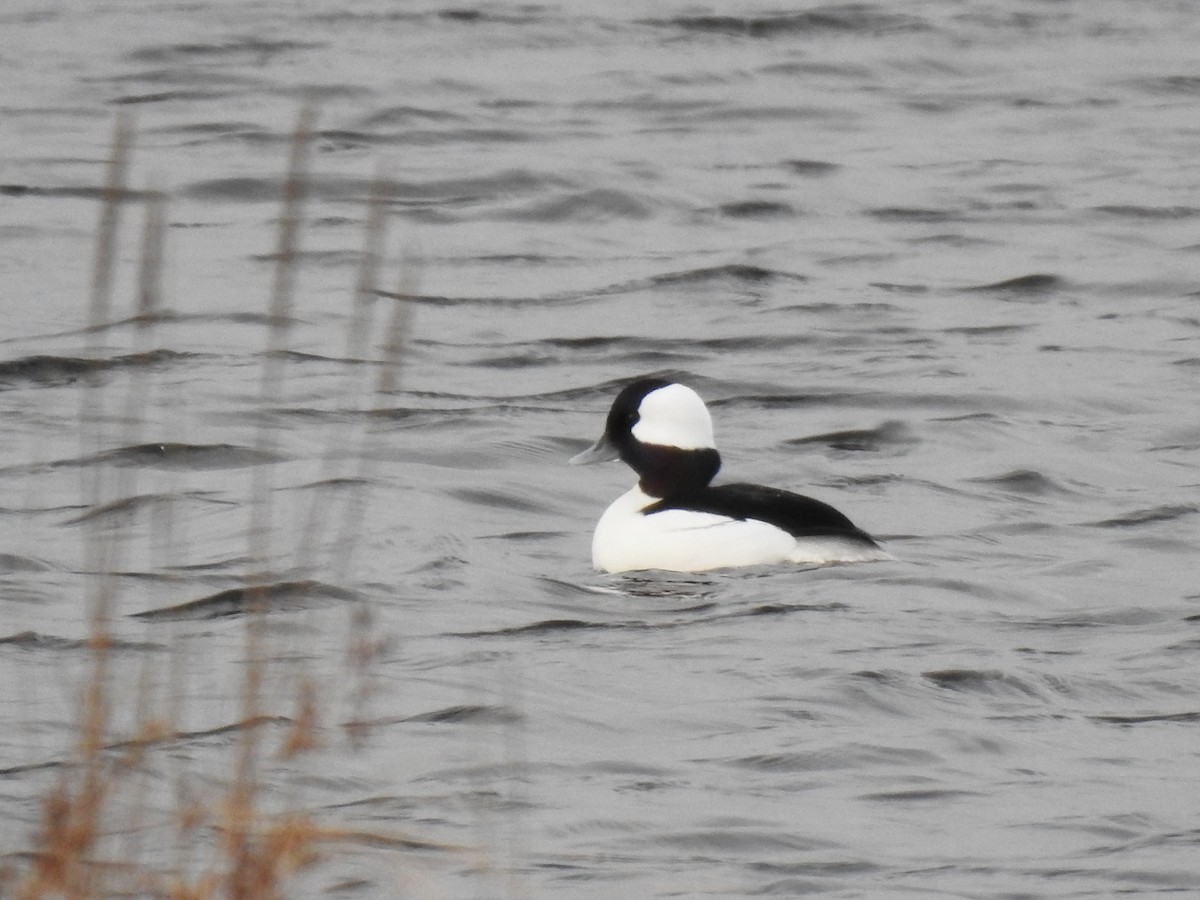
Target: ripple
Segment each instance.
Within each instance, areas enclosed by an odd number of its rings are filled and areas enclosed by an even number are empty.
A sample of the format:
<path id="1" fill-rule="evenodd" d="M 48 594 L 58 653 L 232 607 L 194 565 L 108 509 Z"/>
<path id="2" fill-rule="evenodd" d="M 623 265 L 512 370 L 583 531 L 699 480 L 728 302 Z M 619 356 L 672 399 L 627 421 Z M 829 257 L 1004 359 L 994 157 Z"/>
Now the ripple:
<path id="1" fill-rule="evenodd" d="M 807 277 L 793 272 L 742 263 L 730 263 L 723 265 L 691 269 L 653 276 L 648 282 L 653 285 L 696 284 L 720 283 L 725 281 L 758 283 L 777 280 L 799 283 L 807 282 Z"/>
<path id="2" fill-rule="evenodd" d="M 1035 273 L 962 289 L 968 291 L 1036 295 L 1062 290 L 1065 285 L 1063 281 L 1059 276 L 1042 273 Z"/>
<path id="3" fill-rule="evenodd" d="M 788 204 L 780 202 L 761 200 L 747 200 L 722 204 L 718 209 L 721 215 L 736 219 L 759 219 L 789 217 L 796 215 L 796 211 Z"/>
<path id="4" fill-rule="evenodd" d="M 784 160 L 782 164 L 791 173 L 807 177 L 823 177 L 834 173 L 842 168 L 839 164 L 826 161 L 801 159 Z"/>
<path id="5" fill-rule="evenodd" d="M 18 647 L 24 650 L 32 650 L 76 653 L 89 650 L 94 645 L 90 639 L 71 639 L 29 631 L 0 637 L 0 645 L 8 645 Z M 136 642 L 110 638 L 106 646 L 112 651 L 140 651 L 164 649 L 164 645 L 148 642 Z"/>
<path id="6" fill-rule="evenodd" d="M 457 205 L 499 200 L 538 192 L 551 188 L 570 188 L 574 183 L 557 177 L 522 169 L 505 169 L 490 174 L 451 178 L 438 178 L 420 181 L 412 180 L 384 179 L 380 182 L 368 176 L 330 175 L 312 176 L 305 186 L 307 195 L 326 201 L 364 200 L 377 190 L 390 199 Z M 282 195 L 283 181 L 281 177 L 230 176 L 195 181 L 180 188 L 179 195 L 192 199 L 214 202 L 277 202 Z"/>
<path id="7" fill-rule="evenodd" d="M 13 386 L 30 383 L 48 386 L 59 386 L 73 383 L 84 377 L 111 371 L 157 368 L 169 364 L 187 363 L 197 357 L 193 354 L 164 350 L 146 352 L 106 358 L 96 358 L 48 355 L 35 355 L 0 362 L 0 386 Z"/>
<path id="8" fill-rule="evenodd" d="M 966 479 L 967 482 L 992 485 L 1014 493 L 1032 496 L 1041 496 L 1049 494 L 1068 494 L 1073 493 L 1045 474 L 1029 469 L 1017 469 L 999 475 Z"/>
<path id="9" fill-rule="evenodd" d="M 1200 215 L 1200 207 L 1186 206 L 1154 206 L 1132 205 L 1106 205 L 1094 207 L 1095 211 L 1116 217 L 1147 221 L 1162 220 L 1179 220 L 1193 218 Z"/>
<path id="10" fill-rule="evenodd" d="M 500 491 L 462 488 L 449 491 L 448 494 L 471 505 L 476 505 L 494 509 L 513 510 L 524 512 L 544 512 L 547 508 L 547 504 L 535 502 L 524 497 Z"/>
<path id="11" fill-rule="evenodd" d="M 983 694 L 991 696 L 1009 694 L 1018 694 L 1030 697 L 1041 697 L 1041 692 L 1024 680 L 998 670 L 956 669 L 923 672 L 922 676 L 937 687 L 958 692 Z"/>
<path id="12" fill-rule="evenodd" d="M 585 630 L 601 630 L 619 627 L 611 623 L 575 619 L 561 618 L 559 619 L 549 619 L 522 625 L 484 631 L 456 633 L 456 637 L 471 638 L 501 636 L 510 636 L 552 634 Z"/>
<path id="13" fill-rule="evenodd" d="M 277 454 L 233 444 L 195 444 L 176 442 L 160 442 L 127 446 L 55 465 L 85 466 L 102 465 L 131 466 L 172 470 L 200 471 L 251 467 L 279 462 L 285 458 Z"/>
<path id="14" fill-rule="evenodd" d="M 880 207 L 866 210 L 866 214 L 874 218 L 887 222 L 926 223 L 942 223 L 958 221 L 965 217 L 962 211 L 942 209 L 909 207 Z"/>
<path id="15" fill-rule="evenodd" d="M 877 6 L 852 4 L 841 7 L 828 6 L 803 12 L 787 12 L 750 16 L 726 15 L 682 15 L 664 19 L 646 19 L 644 23 L 656 27 L 676 29 L 685 32 L 765 39 L 832 31 L 839 32 L 870 34 L 926 30 L 930 27 L 926 21 L 912 16 L 885 12 Z"/>
<path id="16" fill-rule="evenodd" d="M 278 55 L 319 48 L 326 45 L 321 42 L 302 42 L 280 39 L 274 40 L 252 37 L 246 37 L 228 41 L 184 43 L 143 47 L 128 53 L 126 59 L 135 62 L 161 64 L 185 63 L 189 64 L 209 62 L 224 65 L 239 61 L 249 62 L 262 66 Z"/>
<path id="17" fill-rule="evenodd" d="M 1125 725 L 1137 725 L 1153 723 L 1200 723 L 1200 711 L 1160 714 L 1134 715 L 1094 715 L 1087 717 L 1093 721 L 1110 724 Z"/>
<path id="18" fill-rule="evenodd" d="M 0 553 L 0 572 L 8 573 L 29 572 L 45 572 L 53 570 L 54 566 L 37 558 L 8 553 Z"/>
<path id="19" fill-rule="evenodd" d="M 971 337 L 1016 334 L 1031 330 L 1035 326 L 1028 324 L 998 324 L 983 326 L 964 326 L 952 327 L 944 329 L 944 334 L 959 334 Z"/>
<path id="20" fill-rule="evenodd" d="M 825 847 L 825 842 L 770 830 L 741 827 L 698 829 L 657 835 L 649 839 L 649 843 L 692 853 L 722 853 L 754 851 L 773 854 L 784 852 L 808 852 Z M 639 843 L 645 842 L 646 838 L 640 838 Z"/>
<path id="21" fill-rule="evenodd" d="M 630 193 L 613 189 L 594 189 L 539 201 L 523 207 L 490 213 L 488 217 L 501 220 L 553 224 L 568 222 L 596 222 L 616 219 L 639 220 L 649 219 L 653 211 L 651 205 L 639 197 Z"/>
<path id="22" fill-rule="evenodd" d="M 237 95 L 241 90 L 228 89 L 224 90 L 204 89 L 176 89 L 172 90 L 119 95 L 109 102 L 119 106 L 142 105 L 160 103 L 183 102 L 193 103 L 210 102 Z"/>
<path id="23" fill-rule="evenodd" d="M 910 446 L 919 442 L 903 422 L 896 420 L 888 420 L 874 428 L 862 429 L 848 429 L 788 440 L 783 443 L 787 446 L 802 446 L 818 444 L 837 450 L 853 452 L 876 452 Z"/>
<path id="24" fill-rule="evenodd" d="M 1129 528 L 1173 520 L 1188 516 L 1200 511 L 1200 506 L 1181 504 L 1179 505 L 1165 505 L 1134 511 L 1127 514 L 1089 523 L 1092 527 L 1107 528 Z"/>
<path id="25" fill-rule="evenodd" d="M 871 793 L 860 795 L 860 799 L 879 802 L 922 803 L 938 803 L 953 800 L 986 796 L 983 792 L 963 790 L 928 788 Z"/>
<path id="26" fill-rule="evenodd" d="M 438 122 L 452 122 L 458 124 L 463 124 L 471 121 L 467 116 L 448 110 L 407 105 L 397 105 L 377 109 L 359 120 L 362 126 L 373 127 L 383 126 L 392 127 L 408 127 L 417 123 Z"/>
<path id="27" fill-rule="evenodd" d="M 87 468 L 107 466 L 151 469 L 171 471 L 203 471 L 245 468 L 278 463 L 287 458 L 277 454 L 235 444 L 192 444 L 176 442 L 157 442 L 127 446 L 75 458 L 10 466 L 0 471 L 3 475 L 35 474 L 65 468 Z M 119 505 L 115 508 L 96 511 L 97 516 L 123 513 Z"/>
<path id="28" fill-rule="evenodd" d="M 477 704 L 461 704 L 410 716 L 394 721 L 399 722 L 417 722 L 439 724 L 510 724 L 521 721 L 523 717 L 509 707 Z M 381 721 L 377 722 L 373 721 L 372 724 L 386 724 Z"/>
<path id="29" fill-rule="evenodd" d="M 260 586 L 227 589 L 198 599 L 167 607 L 163 607 L 130 614 L 131 618 L 152 622 L 198 621 L 237 616 L 256 611 L 273 612 L 303 610 L 337 601 L 342 602 L 359 599 L 361 595 L 356 592 L 313 581 L 275 582 Z"/>
<path id="30" fill-rule="evenodd" d="M 721 265 L 668 272 L 637 279 L 606 284 L 597 287 L 562 291 L 532 296 L 464 296 L 413 294 L 402 295 L 384 290 L 375 291 L 378 296 L 405 299 L 418 303 L 439 306 L 477 305 L 491 307 L 502 304 L 513 307 L 556 305 L 574 301 L 587 301 L 608 296 L 616 296 L 650 292 L 663 288 L 678 287 L 762 284 L 774 282 L 806 283 L 809 279 L 801 274 L 748 264 L 733 263 Z M 582 337 L 573 339 L 581 341 L 614 340 L 610 338 Z"/>
<path id="31" fill-rule="evenodd" d="M 923 749 L 891 746 L 855 744 L 828 749 L 744 756 L 723 761 L 725 765 L 763 771 L 796 772 L 832 771 L 857 768 L 861 766 L 910 766 L 917 767 L 934 765 L 940 761 L 938 755 Z"/>
<path id="32" fill-rule="evenodd" d="M 104 200 L 108 195 L 108 189 L 94 186 L 46 186 L 17 183 L 0 184 L 0 196 L 17 197 L 43 197 L 67 199 L 80 199 L 94 201 Z M 149 199 L 150 192 L 142 190 L 123 188 L 115 191 L 115 195 L 120 202 L 138 201 L 142 202 Z"/>
<path id="33" fill-rule="evenodd" d="M 204 492 L 145 494 L 127 497 L 91 508 L 84 512 L 63 520 L 63 525 L 73 525 L 96 521 L 124 521 L 134 517 L 143 509 L 157 507 L 182 500 L 191 500 L 224 506 L 237 506 L 237 501 L 223 498 Z"/>
<path id="34" fill-rule="evenodd" d="M 1145 79 L 1134 83 L 1143 88 L 1153 92 L 1173 94 L 1194 95 L 1200 96 L 1200 76 L 1192 74 L 1179 74 Z"/>

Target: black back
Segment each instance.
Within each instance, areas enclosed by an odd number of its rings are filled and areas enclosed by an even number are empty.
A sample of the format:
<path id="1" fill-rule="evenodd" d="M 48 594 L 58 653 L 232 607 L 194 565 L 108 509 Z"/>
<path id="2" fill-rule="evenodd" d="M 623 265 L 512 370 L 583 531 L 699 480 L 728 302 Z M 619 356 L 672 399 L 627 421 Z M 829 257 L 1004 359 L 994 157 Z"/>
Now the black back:
<path id="1" fill-rule="evenodd" d="M 754 484 L 735 483 L 700 488 L 674 493 L 642 510 L 647 515 L 672 509 L 712 513 L 740 520 L 757 520 L 776 526 L 795 537 L 838 536 L 874 546 L 875 542 L 867 533 L 858 528 L 841 512 L 822 501 L 783 490 Z"/>

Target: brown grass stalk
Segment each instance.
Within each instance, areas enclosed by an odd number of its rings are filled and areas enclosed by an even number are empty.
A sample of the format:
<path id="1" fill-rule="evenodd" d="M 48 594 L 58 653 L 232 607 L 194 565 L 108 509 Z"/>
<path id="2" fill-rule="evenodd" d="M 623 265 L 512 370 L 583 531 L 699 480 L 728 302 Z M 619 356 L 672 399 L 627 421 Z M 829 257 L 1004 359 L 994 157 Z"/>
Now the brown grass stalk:
<path id="1" fill-rule="evenodd" d="M 88 641 L 92 670 L 83 691 L 77 733 L 78 769 L 64 769 L 44 801 L 38 848 L 29 875 L 17 889 L 18 898 L 37 898 L 52 893 L 69 899 L 96 896 L 96 869 L 89 863 L 101 832 L 101 815 L 109 788 L 102 751 L 110 715 L 108 689 L 111 640 L 110 619 L 116 584 L 108 563 L 111 556 L 110 538 L 105 532 L 103 523 L 98 517 L 88 531 L 88 560 L 93 575 Z M 108 325 L 121 202 L 124 194 L 132 132 L 130 119 L 122 114 L 115 121 L 102 194 L 88 309 L 88 356 L 97 361 L 105 350 L 104 333 Z M 101 383 L 92 377 L 86 378 L 80 419 L 83 453 L 102 447 L 104 440 L 104 409 Z M 84 467 L 83 491 L 90 510 L 98 508 L 104 499 L 102 467 Z"/>
<path id="2" fill-rule="evenodd" d="M 351 315 L 347 328 L 345 358 L 353 365 L 366 357 L 367 338 L 370 333 L 387 228 L 387 208 L 392 195 L 392 183 L 378 171 L 372 182 L 367 203 L 367 214 L 363 231 L 363 242 L 355 282 Z M 314 549 L 323 523 L 329 520 L 332 487 L 329 482 L 344 433 L 341 428 L 331 428 L 322 457 L 318 487 L 310 507 L 294 558 L 298 567 L 311 566 L 316 556 Z M 357 379 L 347 392 L 352 401 L 351 407 L 355 412 L 361 407 L 362 380 Z"/>
<path id="3" fill-rule="evenodd" d="M 283 351 L 291 330 L 293 294 L 300 228 L 307 189 L 308 164 L 316 112 L 309 106 L 302 107 L 292 134 L 290 159 L 284 185 L 270 304 L 266 347 L 261 368 L 259 419 L 254 444 L 256 450 L 268 455 L 275 450 L 274 425 L 267 411 L 282 394 Z M 271 466 L 261 465 L 253 468 L 248 539 L 251 571 L 247 575 L 248 608 L 245 620 L 245 673 L 242 686 L 242 721 L 252 723 L 262 715 L 262 692 L 267 653 L 265 646 L 265 589 L 270 579 L 268 568 L 271 564 Z M 230 900 L 252 900 L 266 895 L 256 829 L 258 784 L 259 728 L 250 726 L 242 731 L 234 783 L 221 815 L 226 825 L 223 847 L 230 863 L 225 888 Z"/>
<path id="4" fill-rule="evenodd" d="M 265 627 L 267 592 L 272 582 L 272 466 L 258 465 L 251 472 L 243 675 L 239 721 L 198 731 L 179 730 L 180 665 L 171 664 L 167 715 L 154 715 L 154 674 L 148 662 L 136 687 L 132 735 L 119 740 L 111 738 L 113 699 L 109 684 L 122 531 L 105 515 L 90 515 L 87 541 L 90 594 L 87 680 L 82 686 L 74 756 L 69 760 L 12 769 L 57 768 L 56 780 L 43 798 L 40 828 L 20 877 L 0 868 L 0 894 L 11 885 L 20 900 L 90 900 L 120 891 L 183 900 L 270 900 L 285 897 L 288 880 L 336 847 L 463 852 L 463 848 L 403 836 L 327 826 L 301 810 L 270 816 L 264 809 L 260 764 L 267 725 L 283 726 L 277 759 L 289 761 L 320 747 L 321 686 L 312 678 L 298 678 L 292 716 L 272 716 L 263 694 L 269 659 Z M 396 294 L 378 290 L 391 182 L 378 176 L 368 202 L 361 262 L 354 286 L 354 307 L 347 329 L 347 358 L 354 363 L 367 357 L 373 307 L 379 296 L 393 298 L 382 338 L 373 405 L 361 435 L 356 465 L 334 539 L 331 564 L 337 584 L 348 578 L 361 532 L 388 404 L 398 387 L 410 323 L 415 270 L 406 266 Z M 279 438 L 270 412 L 284 392 L 284 359 L 293 320 L 292 307 L 315 114 L 307 107 L 298 115 L 284 184 L 253 444 L 257 451 L 273 455 Z M 172 817 L 177 853 L 172 861 L 138 862 L 141 836 L 149 831 L 145 783 L 134 784 L 151 754 L 177 742 L 229 732 L 237 735 L 231 778 L 222 796 L 208 799 L 192 793 L 180 772 Z M 88 353 L 98 361 L 107 351 L 118 229 L 133 131 L 129 118 L 117 117 L 105 178 L 88 310 Z M 167 216 L 163 192 L 148 190 L 133 325 L 134 354 L 151 351 L 159 312 Z M 352 711 L 345 729 L 355 739 L 354 723 L 365 723 L 371 664 L 379 651 L 367 602 L 352 601 L 348 664 L 353 673 Z M 85 467 L 84 497 L 90 513 L 133 496 L 136 466 L 125 467 L 113 478 L 104 464 Z M 107 449 L 102 383 L 90 377 L 85 383 L 81 425 L 85 458 Z M 140 442 L 149 384 L 136 370 L 127 383 L 120 438 L 127 447 Z M 118 797 L 127 809 L 123 845 L 114 859 L 103 859 L 99 848 L 114 851 L 112 818 Z M 319 517 L 314 506 L 299 549 L 315 544 Z M 212 858 L 197 860 L 192 851 L 211 852 Z M 324 464 L 328 466 L 336 448 L 331 441 Z M 362 407 L 361 384 L 352 401 Z"/>

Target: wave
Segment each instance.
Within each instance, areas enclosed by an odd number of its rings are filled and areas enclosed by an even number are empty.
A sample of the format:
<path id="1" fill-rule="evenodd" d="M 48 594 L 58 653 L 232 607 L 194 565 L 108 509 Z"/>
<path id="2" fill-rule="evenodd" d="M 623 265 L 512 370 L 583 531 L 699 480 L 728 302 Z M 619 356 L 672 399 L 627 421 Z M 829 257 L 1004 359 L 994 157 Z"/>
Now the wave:
<path id="1" fill-rule="evenodd" d="M 152 469 L 183 471 L 202 471 L 243 468 L 280 462 L 287 458 L 277 454 L 239 445 L 225 443 L 195 444 L 180 442 L 152 442 L 121 447 L 78 457 L 6 467 L 0 470 L 2 474 L 30 474 L 64 468 L 86 468 L 96 466 L 134 467 Z M 121 510 L 100 510 L 97 515 L 112 514 Z"/>
<path id="2" fill-rule="evenodd" d="M 30 383 L 46 386 L 56 386 L 70 384 L 86 377 L 117 370 L 162 368 L 168 364 L 186 363 L 196 359 L 195 354 L 166 350 L 156 350 L 145 352 L 105 358 L 97 358 L 40 354 L 0 362 L 0 389 Z"/>
<path id="3" fill-rule="evenodd" d="M 1051 274 L 1035 273 L 979 285 L 964 287 L 964 291 L 1020 294 L 1033 295 L 1062 290 L 1066 286 L 1064 281 L 1061 277 Z"/>
<path id="4" fill-rule="evenodd" d="M 855 33 L 869 35 L 930 30 L 928 21 L 908 15 L 886 12 L 875 5 L 861 4 L 848 4 L 840 7 L 830 6 L 799 12 L 783 12 L 759 15 L 728 15 L 694 14 L 641 20 L 647 25 L 686 33 L 762 39 L 829 32 Z"/>
<path id="5" fill-rule="evenodd" d="M 345 602 L 360 599 L 361 595 L 357 592 L 314 581 L 284 581 L 252 587 L 232 588 L 179 604 L 130 614 L 131 618 L 149 622 L 197 621 L 238 616 L 253 612 L 274 612 L 304 610 L 337 602 Z"/>
<path id="6" fill-rule="evenodd" d="M 822 445 L 835 450 L 859 452 L 879 452 L 885 449 L 909 446 L 918 442 L 909 429 L 903 422 L 896 420 L 889 420 L 874 428 L 842 430 L 788 440 L 783 443 L 790 446 Z"/>
<path id="7" fill-rule="evenodd" d="M 1145 525 L 1174 520 L 1197 513 L 1200 508 L 1194 505 L 1184 504 L 1177 505 L 1164 505 L 1135 511 L 1122 515 L 1089 523 L 1092 527 L 1107 528 L 1120 528 L 1139 527 Z"/>
<path id="8" fill-rule="evenodd" d="M 408 200 L 447 204 L 477 203 L 502 199 L 552 188 L 576 187 L 574 183 L 558 177 L 522 169 L 505 169 L 492 174 L 423 180 L 377 179 L 365 176 L 314 174 L 305 180 L 306 195 L 316 199 L 334 202 L 363 202 L 377 190 L 392 201 Z M 177 195 L 190 199 L 213 202 L 277 203 L 283 192 L 282 176 L 232 176 L 197 180 L 182 186 Z"/>
<path id="9" fill-rule="evenodd" d="M 1016 469 L 999 475 L 966 479 L 968 482 L 995 486 L 1014 493 L 1033 496 L 1052 494 L 1068 494 L 1072 492 L 1045 474 L 1032 469 Z"/>

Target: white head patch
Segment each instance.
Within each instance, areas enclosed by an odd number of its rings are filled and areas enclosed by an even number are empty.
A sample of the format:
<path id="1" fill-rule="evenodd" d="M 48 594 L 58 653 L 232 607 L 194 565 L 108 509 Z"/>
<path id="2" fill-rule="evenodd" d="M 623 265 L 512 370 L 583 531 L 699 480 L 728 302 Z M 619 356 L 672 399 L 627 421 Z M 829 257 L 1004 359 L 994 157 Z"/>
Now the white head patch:
<path id="1" fill-rule="evenodd" d="M 648 393 L 642 400 L 638 408 L 639 420 L 632 428 L 632 435 L 642 443 L 673 447 L 686 450 L 715 448 L 711 417 L 701 398 L 691 389 L 681 384 L 671 384 Z"/>

